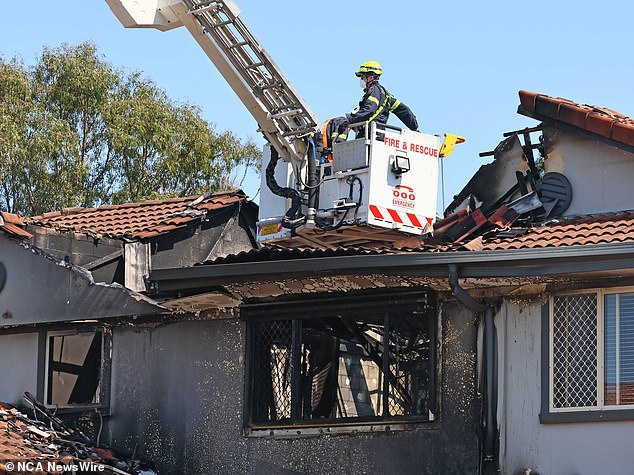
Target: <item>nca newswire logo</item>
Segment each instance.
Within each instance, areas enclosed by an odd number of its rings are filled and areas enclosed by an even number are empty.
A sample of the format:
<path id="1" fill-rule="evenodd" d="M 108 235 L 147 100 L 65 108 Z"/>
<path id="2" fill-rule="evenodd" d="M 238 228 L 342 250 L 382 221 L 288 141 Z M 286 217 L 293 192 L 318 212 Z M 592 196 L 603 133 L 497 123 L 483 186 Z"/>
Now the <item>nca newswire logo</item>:
<path id="1" fill-rule="evenodd" d="M 29 473 L 38 472 L 63 473 L 86 472 L 105 472 L 105 466 L 101 465 L 97 465 L 88 461 L 79 461 L 71 463 L 64 463 L 53 461 L 17 461 L 15 462 L 6 462 L 5 467 L 8 472 L 16 471 Z"/>

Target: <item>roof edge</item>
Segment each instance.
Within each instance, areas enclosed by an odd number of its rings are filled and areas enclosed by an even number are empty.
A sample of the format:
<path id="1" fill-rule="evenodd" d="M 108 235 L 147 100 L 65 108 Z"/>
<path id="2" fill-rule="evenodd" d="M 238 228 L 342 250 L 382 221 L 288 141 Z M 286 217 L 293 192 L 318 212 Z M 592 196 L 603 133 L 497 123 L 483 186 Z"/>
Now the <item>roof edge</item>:
<path id="1" fill-rule="evenodd" d="M 634 268 L 634 243 L 616 243 L 612 244 L 595 244 L 564 247 L 481 251 L 459 251 L 451 253 L 408 253 L 361 256 L 328 257 L 244 263 L 205 265 L 183 268 L 158 269 L 151 272 L 150 279 L 159 292 L 243 282 L 269 281 L 314 275 L 335 274 L 354 274 L 371 272 L 436 277 L 448 277 L 448 264 L 456 264 L 461 268 L 460 277 L 526 276 L 553 275 L 569 272 L 581 272 L 585 270 L 604 270 Z"/>

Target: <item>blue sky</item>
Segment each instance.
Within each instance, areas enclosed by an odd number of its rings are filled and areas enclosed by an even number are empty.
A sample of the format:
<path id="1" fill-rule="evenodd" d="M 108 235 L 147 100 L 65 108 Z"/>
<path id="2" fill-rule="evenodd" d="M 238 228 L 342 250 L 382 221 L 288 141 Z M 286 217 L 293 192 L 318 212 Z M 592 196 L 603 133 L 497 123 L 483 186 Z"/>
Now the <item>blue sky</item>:
<path id="1" fill-rule="evenodd" d="M 631 116 L 634 112 L 634 64 L 629 53 L 634 37 L 631 20 L 634 9 L 627 1 L 579 2 L 560 2 L 537 0 L 530 2 L 462 2 L 322 0 L 318 2 L 236 0 L 242 11 L 242 17 L 321 121 L 351 111 L 362 94 L 354 71 L 363 61 L 378 60 L 384 68 L 382 84 L 415 111 L 423 132 L 438 134 L 452 132 L 468 138 L 445 162 L 446 202 L 463 187 L 478 167 L 491 158 L 479 158 L 477 153 L 494 149 L 504 132 L 538 124 L 533 120 L 516 114 L 520 88 L 609 108 Z M 0 31 L 0 54 L 5 60 L 19 54 L 28 65 L 34 61 L 44 45 L 74 44 L 87 40 L 93 41 L 109 62 L 131 70 L 141 70 L 175 99 L 199 104 L 206 119 L 216 124 L 218 130 L 231 130 L 244 139 L 248 137 L 263 145 L 256 123 L 185 29 L 166 32 L 124 29 L 103 0 L 3 2 L 4 23 Z M 251 177 L 243 187 L 253 197 L 259 186 L 259 180 Z"/>

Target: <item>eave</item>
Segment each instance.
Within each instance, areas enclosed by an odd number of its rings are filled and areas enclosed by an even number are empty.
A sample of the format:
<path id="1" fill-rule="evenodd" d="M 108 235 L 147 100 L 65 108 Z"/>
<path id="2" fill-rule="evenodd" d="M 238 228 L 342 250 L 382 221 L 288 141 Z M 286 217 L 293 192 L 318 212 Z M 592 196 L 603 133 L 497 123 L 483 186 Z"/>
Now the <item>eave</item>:
<path id="1" fill-rule="evenodd" d="M 272 282 L 295 278 L 341 275 L 354 275 L 375 274 L 440 278 L 448 276 L 448 264 L 458 264 L 461 278 L 526 277 L 564 275 L 574 273 L 586 273 L 634 270 L 634 243 L 615 243 L 576 246 L 501 250 L 445 252 L 441 253 L 413 252 L 394 254 L 315 258 L 246 263 L 206 265 L 183 268 L 159 269 L 152 271 L 150 279 L 153 290 L 157 293 L 200 289 L 249 282 Z"/>

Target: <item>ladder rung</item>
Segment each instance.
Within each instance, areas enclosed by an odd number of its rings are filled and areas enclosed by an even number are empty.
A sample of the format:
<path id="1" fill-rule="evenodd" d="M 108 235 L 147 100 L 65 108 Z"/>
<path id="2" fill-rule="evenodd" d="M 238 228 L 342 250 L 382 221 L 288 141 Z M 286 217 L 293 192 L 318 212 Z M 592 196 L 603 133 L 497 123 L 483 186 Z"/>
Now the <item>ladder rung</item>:
<path id="1" fill-rule="evenodd" d="M 291 116 L 303 114 L 304 111 L 300 108 L 301 109 L 294 109 L 279 113 L 273 114 L 269 113 L 267 118 L 274 119 Z"/>
<path id="2" fill-rule="evenodd" d="M 275 108 L 269 113 L 273 115 L 280 114 L 284 114 L 289 111 L 293 111 L 299 109 L 297 105 L 295 104 L 291 104 L 289 105 L 284 105 L 275 107 Z M 285 112 L 280 112 L 280 111 L 284 111 Z"/>
<path id="3" fill-rule="evenodd" d="M 218 0 L 209 0 L 205 1 L 202 1 L 197 3 L 193 3 L 192 9 L 194 7 L 205 7 L 212 4 L 217 4 L 219 3 Z"/>
<path id="4" fill-rule="evenodd" d="M 265 84 L 261 86 L 257 86 L 258 89 L 262 91 L 269 89 L 277 88 L 281 90 L 283 89 L 283 84 L 280 83 L 280 82 L 276 82 L 272 84 Z"/>
<path id="5" fill-rule="evenodd" d="M 209 37 L 218 51 L 223 53 L 223 58 L 245 82 L 244 86 L 249 87 L 259 110 L 265 114 L 258 130 L 264 132 L 271 140 L 289 151 L 290 155 L 294 155 L 291 143 L 295 138 L 309 135 L 317 129 L 316 120 L 303 101 L 289 85 L 246 26 L 239 19 L 239 10 L 232 0 L 180 0 L 186 6 L 191 17 L 201 28 L 203 33 Z"/>
<path id="6" fill-rule="evenodd" d="M 206 6 L 190 10 L 189 13 L 193 15 L 197 15 L 213 9 L 217 8 L 217 4 L 213 3 Z"/>
<path id="7" fill-rule="evenodd" d="M 281 136 L 286 137 L 295 136 L 306 135 L 314 131 L 314 127 L 308 127 L 310 128 L 306 128 L 288 132 L 285 133 Z"/>

